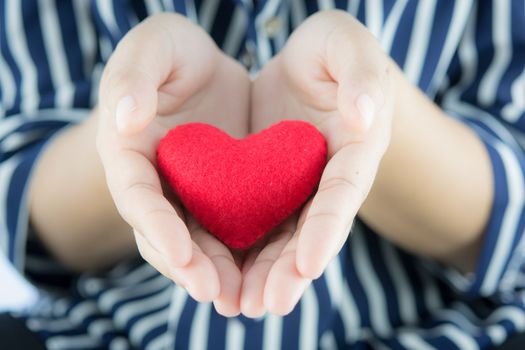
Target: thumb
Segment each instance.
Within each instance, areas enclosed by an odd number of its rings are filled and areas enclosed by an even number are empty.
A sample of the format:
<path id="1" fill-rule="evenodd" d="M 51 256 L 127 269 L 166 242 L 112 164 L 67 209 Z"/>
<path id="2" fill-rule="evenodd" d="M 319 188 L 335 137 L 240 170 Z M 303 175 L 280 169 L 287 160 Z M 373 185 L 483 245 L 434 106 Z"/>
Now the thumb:
<path id="1" fill-rule="evenodd" d="M 162 35 L 158 26 L 152 25 L 147 19 L 130 31 L 118 45 L 111 57 L 105 69 L 101 82 L 99 97 L 100 102 L 107 112 L 107 117 L 114 117 L 114 123 L 107 123 L 114 126 L 120 134 L 131 135 L 143 130 L 157 116 L 158 96 L 158 89 L 168 78 L 172 69 L 171 64 L 171 43 L 168 35 Z"/>
<path id="2" fill-rule="evenodd" d="M 372 127 L 385 104 L 388 86 L 389 75 L 387 70 L 375 71 L 366 70 L 361 67 L 352 67 L 344 70 L 338 80 L 337 103 L 338 107 L 343 123 L 352 134 L 358 136 L 364 136 Z"/>
<path id="3" fill-rule="evenodd" d="M 327 38 L 325 54 L 328 72 L 338 84 L 337 97 L 337 105 L 345 126 L 350 132 L 358 138 L 364 136 L 373 125 L 377 115 L 381 112 L 389 91 L 389 72 L 391 60 L 382 50 L 373 35 L 361 24 L 355 19 L 345 16 Z"/>

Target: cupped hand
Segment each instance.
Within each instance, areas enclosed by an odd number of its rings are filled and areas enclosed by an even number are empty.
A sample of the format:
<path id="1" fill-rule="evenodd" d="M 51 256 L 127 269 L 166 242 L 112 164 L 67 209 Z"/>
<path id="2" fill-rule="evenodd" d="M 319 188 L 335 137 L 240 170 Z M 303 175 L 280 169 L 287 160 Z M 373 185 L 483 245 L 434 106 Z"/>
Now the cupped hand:
<path id="1" fill-rule="evenodd" d="M 236 137 L 244 137 L 248 130 L 250 80 L 248 74 L 239 64 L 222 54 L 205 32 L 185 18 L 175 14 L 164 14 L 148 18 L 129 32 L 121 41 L 108 62 L 101 81 L 99 101 L 99 125 L 97 137 L 97 147 L 103 163 L 109 188 L 117 208 L 122 216 L 132 227 L 140 253 L 151 265 L 186 289 L 198 301 L 213 301 L 219 313 L 229 316 L 239 313 L 239 295 L 241 284 L 241 273 L 230 250 L 206 231 L 189 215 L 185 215 L 176 200 L 165 194 L 156 167 L 156 146 L 168 130 L 179 124 L 198 121 L 214 125 Z"/>
<path id="2" fill-rule="evenodd" d="M 319 13 L 309 18 L 292 34 L 283 50 L 259 74 L 252 87 L 251 126 L 254 133 L 282 119 L 301 119 L 314 124 L 324 136 L 328 146 L 328 162 L 315 195 L 296 216 L 277 229 L 267 244 L 261 246 L 251 252 L 243 269 L 243 285 L 241 295 L 241 313 L 255 318 L 267 312 L 283 315 L 291 311 L 312 279 L 318 278 L 331 260 L 336 256 L 348 237 L 354 218 L 370 190 L 381 159 L 389 144 L 394 99 L 389 76 L 391 61 L 382 51 L 373 36 L 356 20 L 345 12 L 330 11 Z"/>

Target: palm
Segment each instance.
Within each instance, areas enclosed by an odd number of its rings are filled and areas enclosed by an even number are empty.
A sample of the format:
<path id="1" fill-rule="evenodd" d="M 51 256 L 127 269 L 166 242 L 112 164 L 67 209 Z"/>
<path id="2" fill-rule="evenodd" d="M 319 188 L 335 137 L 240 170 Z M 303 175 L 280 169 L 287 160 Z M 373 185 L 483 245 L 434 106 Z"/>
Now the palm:
<path id="1" fill-rule="evenodd" d="M 161 272 L 186 287 L 192 296 L 199 300 L 214 300 L 220 312 L 230 315 L 238 313 L 238 295 L 241 282 L 240 272 L 229 249 L 198 225 L 191 215 L 184 215 L 182 208 L 168 191 L 164 191 L 161 180 L 156 170 L 156 147 L 169 129 L 188 122 L 201 122 L 214 125 L 237 137 L 243 137 L 247 134 L 250 78 L 241 66 L 221 53 L 206 34 L 187 20 L 177 15 L 158 15 L 147 20 L 130 32 L 121 43 L 109 63 L 101 84 L 101 116 L 97 143 L 104 163 L 108 184 L 120 214 L 133 227 L 140 254 Z M 114 118 L 117 101 L 128 94 L 133 94 L 138 106 L 128 111 L 129 119 L 133 132 L 123 135 L 117 132 Z M 134 65 L 122 66 L 122 61 L 131 56 L 136 58 Z M 141 42 L 142 46 L 139 52 L 135 42 Z"/>
<path id="2" fill-rule="evenodd" d="M 252 88 L 252 130 L 258 131 L 283 119 L 298 119 L 306 121 L 316 126 L 326 139 L 328 148 L 328 162 L 315 195 L 302 209 L 277 231 L 270 244 L 251 252 L 247 266 L 243 269 L 244 279 L 242 298 L 243 312 L 251 316 L 258 316 L 267 310 L 280 314 L 289 313 L 311 280 L 319 276 L 332 257 L 336 255 L 347 238 L 353 219 L 371 187 L 380 159 L 388 144 L 390 128 L 390 104 L 387 100 L 378 113 L 384 118 L 375 121 L 365 134 L 362 120 L 355 116 L 356 108 L 352 105 L 361 83 L 354 71 L 341 69 L 339 62 L 361 63 L 354 52 L 348 52 L 352 41 L 348 39 L 352 29 L 362 38 L 362 28 L 342 15 L 336 13 L 336 20 L 322 14 L 307 21 L 292 35 L 283 51 L 268 64 L 258 76 Z M 384 64 L 370 60 L 363 68 L 383 73 Z M 377 60 L 382 57 L 378 49 Z M 339 24 L 342 30 L 334 30 Z M 326 49 L 331 45 L 335 50 Z"/>

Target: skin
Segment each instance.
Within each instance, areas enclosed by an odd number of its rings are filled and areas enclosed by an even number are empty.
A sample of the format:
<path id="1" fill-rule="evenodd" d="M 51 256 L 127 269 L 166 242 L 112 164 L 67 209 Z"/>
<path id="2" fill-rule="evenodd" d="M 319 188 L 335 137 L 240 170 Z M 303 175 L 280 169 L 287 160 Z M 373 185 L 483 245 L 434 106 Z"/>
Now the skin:
<path id="1" fill-rule="evenodd" d="M 141 255 L 163 274 L 185 287 L 199 301 L 213 300 L 217 311 L 227 317 L 242 313 L 250 317 L 262 316 L 266 311 L 283 316 L 291 311 L 310 282 L 319 276 L 344 243 L 356 214 L 386 238 L 417 254 L 428 256 L 466 272 L 474 268 L 493 197 L 490 162 L 481 142 L 468 128 L 450 118 L 405 79 L 402 73 L 382 51 L 370 33 L 347 13 L 329 10 L 310 17 L 290 37 L 285 48 L 260 73 L 253 84 L 239 65 L 223 55 L 200 29 L 178 15 L 164 14 L 150 18 L 132 30 L 118 46 L 105 70 L 101 84 L 100 105 L 86 122 L 65 131 L 51 142 L 41 158 L 31 184 L 31 218 L 43 241 L 60 260 L 79 271 L 96 269 L 113 263 L 135 251 L 135 242 Z M 176 199 L 164 196 L 161 182 L 154 167 L 154 147 L 170 127 L 190 121 L 213 123 L 237 138 L 246 135 L 249 126 L 253 133 L 282 119 L 306 119 L 325 135 L 329 150 L 329 161 L 316 194 L 306 205 L 244 256 L 232 252 L 207 232 L 178 206 Z M 86 155 L 86 161 L 77 161 L 79 151 Z M 95 137 L 102 164 L 96 159 Z M 97 208 L 86 208 L 83 203 L 97 203 Z M 108 222 L 115 232 L 108 239 Z"/>

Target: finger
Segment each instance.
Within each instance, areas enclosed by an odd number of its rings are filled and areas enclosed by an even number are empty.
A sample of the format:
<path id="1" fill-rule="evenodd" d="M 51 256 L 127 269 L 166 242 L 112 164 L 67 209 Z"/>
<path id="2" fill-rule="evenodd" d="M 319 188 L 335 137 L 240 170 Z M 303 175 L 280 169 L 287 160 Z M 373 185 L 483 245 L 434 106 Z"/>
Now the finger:
<path id="1" fill-rule="evenodd" d="M 216 311 L 220 314 L 226 317 L 233 317 L 238 315 L 240 311 L 239 301 L 242 278 L 241 273 L 237 266 L 233 256 L 228 248 L 216 238 L 199 226 L 197 228 L 190 227 L 191 234 L 195 242 L 211 260 L 217 270 L 220 287 L 220 294 L 213 301 Z"/>
<path id="2" fill-rule="evenodd" d="M 289 314 L 298 302 L 305 290 L 311 282 L 311 280 L 302 276 L 297 269 L 296 264 L 296 252 L 295 250 L 296 242 L 293 238 L 287 246 L 281 255 L 273 265 L 268 275 L 264 292 L 264 304 L 266 308 L 270 313 L 282 316 Z"/>
<path id="3" fill-rule="evenodd" d="M 355 20 L 349 19 L 340 24 L 328 37 L 326 46 L 327 68 L 331 75 L 338 84 L 337 97 L 338 108 L 345 124 L 352 133 L 353 140 L 359 140 L 371 127 L 379 111 L 383 108 L 388 91 L 389 72 L 391 61 L 381 50 L 375 39 L 370 32 Z"/>
<path id="4" fill-rule="evenodd" d="M 241 312 L 248 317 L 255 318 L 263 316 L 266 311 L 264 303 L 264 292 L 268 275 L 272 267 L 280 256 L 284 248 L 293 235 L 291 230 L 284 230 L 276 235 L 259 251 L 254 251 L 249 258 L 248 266 L 244 274 L 241 296 Z"/>
<path id="5" fill-rule="evenodd" d="M 151 265 L 161 273 L 172 280 L 180 286 L 186 289 L 188 293 L 196 300 L 202 302 L 212 301 L 217 297 L 219 289 L 219 283 L 213 265 L 197 248 L 197 252 L 193 255 L 193 259 L 189 264 L 182 268 L 170 269 L 158 251 L 153 247 L 149 243 L 141 233 L 134 231 L 137 246 L 142 257 Z"/>
<path id="6" fill-rule="evenodd" d="M 137 247 L 142 258 L 146 261 L 158 271 L 162 274 L 168 278 L 172 280 L 178 285 L 185 288 L 186 284 L 180 276 L 173 276 L 159 252 L 144 238 L 142 234 L 135 230 L 133 230 L 134 235 Z"/>
<path id="7" fill-rule="evenodd" d="M 186 289 L 191 296 L 196 300 L 200 302 L 210 302 L 218 298 L 221 289 L 218 273 L 214 264 L 206 254 L 194 242 L 193 249 L 192 260 L 186 265 L 182 267 L 169 268 L 172 276 L 180 276 L 186 283 Z"/>
<path id="8" fill-rule="evenodd" d="M 161 14 L 147 19 L 135 27 L 122 39 L 110 59 L 104 71 L 100 89 L 100 100 L 108 115 L 115 118 L 115 126 L 121 134 L 131 135 L 143 130 L 157 115 L 175 111 L 178 107 L 202 85 L 204 77 L 209 76 L 214 69 L 209 63 L 211 57 L 219 52 L 204 31 L 182 16 L 175 14 Z"/>
<path id="9" fill-rule="evenodd" d="M 129 135 L 134 134 L 146 127 L 157 114 L 158 95 L 157 90 L 168 77 L 171 70 L 169 43 L 166 35 L 159 35 L 157 27 L 148 24 L 148 22 L 143 22 L 130 31 L 121 41 L 112 55 L 104 71 L 100 88 L 100 99 L 102 106 L 110 117 L 115 118 L 114 125 L 120 134 Z"/>
<path id="10" fill-rule="evenodd" d="M 108 186 L 111 192 L 118 210 L 121 215 L 133 228 L 142 233 L 151 245 L 162 254 L 169 267 L 180 267 L 189 263 L 192 258 L 192 243 L 187 227 L 174 208 L 163 195 L 159 177 L 153 165 L 142 155 L 130 150 L 123 150 L 105 166 Z"/>
<path id="11" fill-rule="evenodd" d="M 339 251 L 344 243 L 350 231 L 351 225 L 371 186 L 381 157 L 371 154 L 368 144 L 362 143 L 347 145 L 335 154 L 325 168 L 318 190 L 313 199 L 298 237 L 297 250 L 297 268 L 304 277 L 314 279 L 319 277 L 330 261 Z"/>

